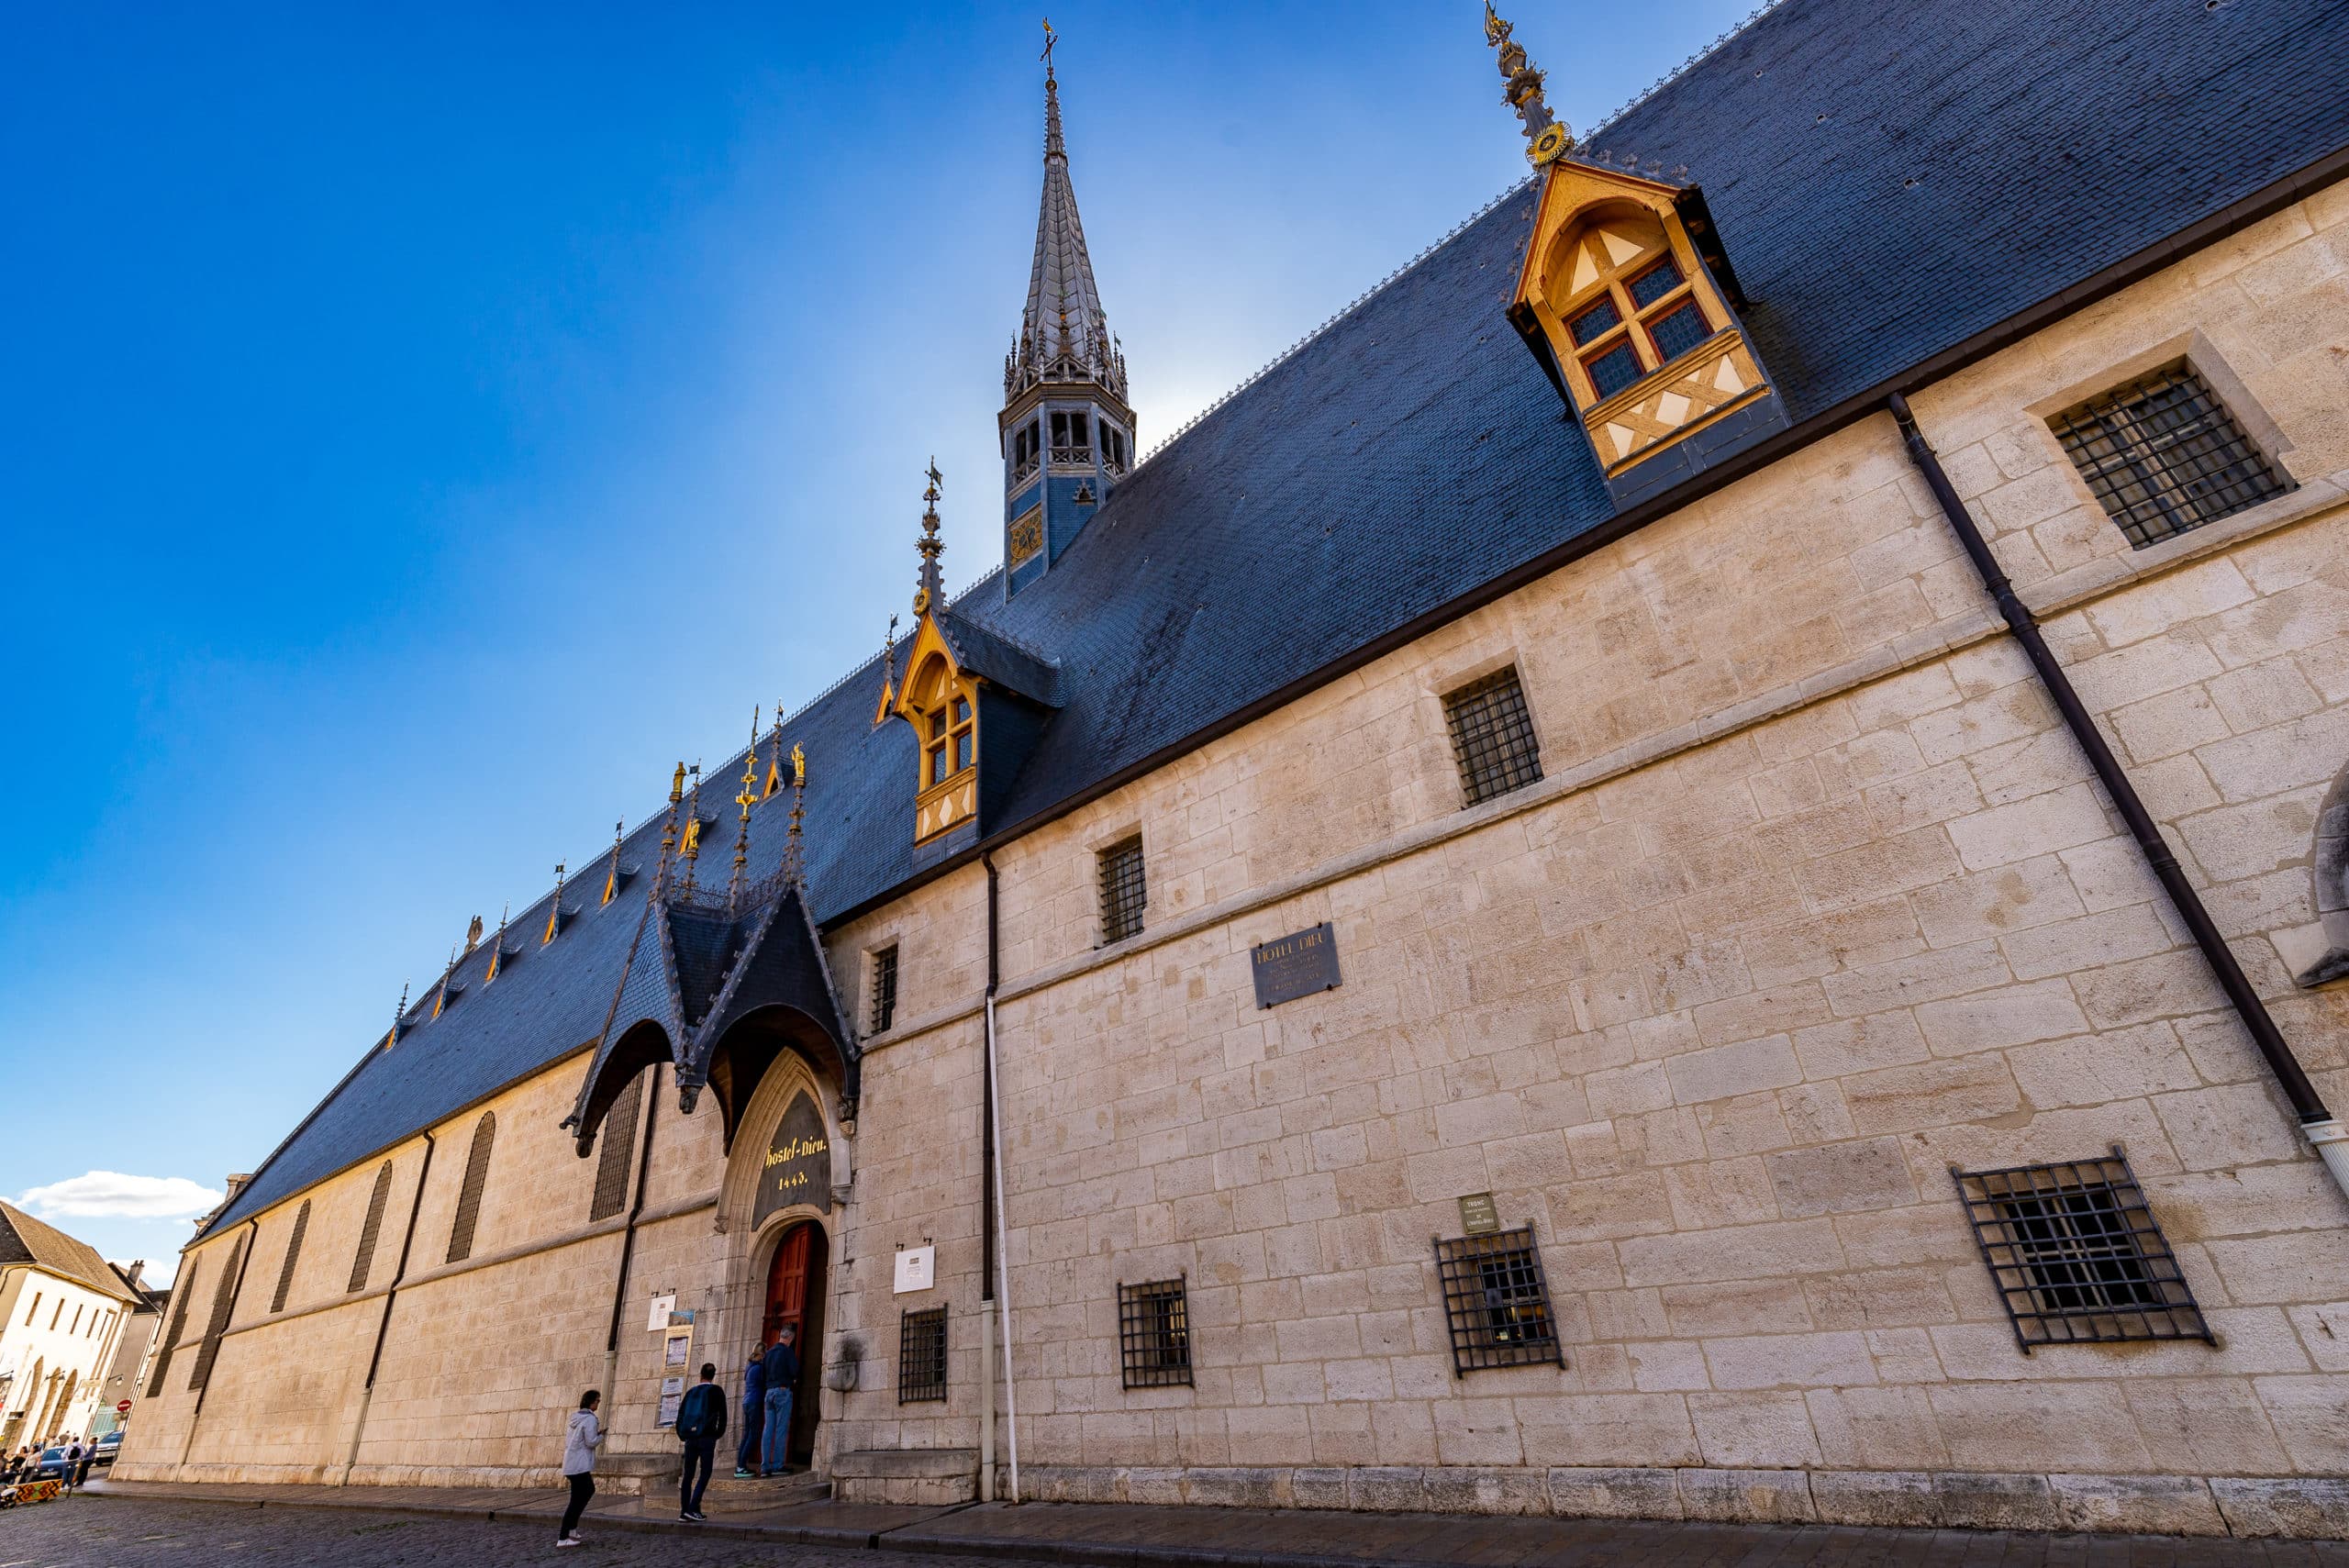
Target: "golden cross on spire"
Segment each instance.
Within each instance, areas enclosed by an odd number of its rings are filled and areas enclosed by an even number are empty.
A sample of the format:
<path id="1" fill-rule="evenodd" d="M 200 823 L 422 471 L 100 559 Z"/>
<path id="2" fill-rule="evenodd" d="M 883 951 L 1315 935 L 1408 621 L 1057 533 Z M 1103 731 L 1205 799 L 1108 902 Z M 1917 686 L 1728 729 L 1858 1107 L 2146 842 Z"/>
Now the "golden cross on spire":
<path id="1" fill-rule="evenodd" d="M 1047 18 L 1043 19 L 1042 24 L 1046 41 L 1040 58 L 1048 65 L 1048 74 L 1052 65 L 1052 56 L 1057 41 L 1057 36 Z"/>

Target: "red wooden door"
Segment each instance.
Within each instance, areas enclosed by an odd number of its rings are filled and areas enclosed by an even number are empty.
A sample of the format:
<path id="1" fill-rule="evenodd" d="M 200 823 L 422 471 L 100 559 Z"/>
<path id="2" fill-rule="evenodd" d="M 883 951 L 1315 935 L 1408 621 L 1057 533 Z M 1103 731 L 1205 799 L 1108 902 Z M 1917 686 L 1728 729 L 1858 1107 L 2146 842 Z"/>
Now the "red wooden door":
<path id="1" fill-rule="evenodd" d="M 762 1344 L 772 1344 L 782 1328 L 787 1325 L 796 1329 L 796 1346 L 805 1347 L 808 1285 L 810 1240 L 815 1228 L 804 1223 L 791 1229 L 778 1245 L 769 1273 Z"/>

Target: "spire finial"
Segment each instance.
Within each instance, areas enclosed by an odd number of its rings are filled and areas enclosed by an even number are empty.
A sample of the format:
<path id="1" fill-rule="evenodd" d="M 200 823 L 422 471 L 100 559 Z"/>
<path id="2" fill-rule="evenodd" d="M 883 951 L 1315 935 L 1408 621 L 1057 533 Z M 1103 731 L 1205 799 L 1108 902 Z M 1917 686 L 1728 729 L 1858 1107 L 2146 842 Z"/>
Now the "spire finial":
<path id="1" fill-rule="evenodd" d="M 1040 58 L 1047 64 L 1045 158 L 1049 161 L 1056 157 L 1066 160 L 1057 95 L 1057 85 L 1052 57 L 1058 38 L 1047 18 L 1042 22 L 1046 43 Z"/>
<path id="2" fill-rule="evenodd" d="M 684 797 L 685 766 L 681 760 L 676 765 L 660 849 L 660 856 L 648 896 L 656 901 L 662 896 L 673 856 L 678 846 L 678 819 L 680 805 Z"/>
<path id="3" fill-rule="evenodd" d="M 1544 72 L 1531 67 L 1525 49 L 1512 39 L 1513 24 L 1496 14 L 1491 0 L 1486 0 L 1485 31 L 1487 43 L 1497 50 L 1497 65 L 1505 83 L 1504 102 L 1518 114 L 1529 144 L 1526 156 L 1538 167 L 1549 163 L 1575 145 L 1569 127 L 1553 117 L 1543 97 Z"/>
<path id="4" fill-rule="evenodd" d="M 614 843 L 611 851 L 607 883 L 600 902 L 608 906 L 618 890 L 619 860 L 625 833 L 624 820 L 616 821 Z"/>
<path id="5" fill-rule="evenodd" d="M 409 992 L 409 983 L 404 980 L 402 990 L 391 1029 L 384 1043 L 384 1049 L 389 1050 L 397 1044 L 407 1009 Z"/>
<path id="6" fill-rule="evenodd" d="M 731 914 L 738 908 L 745 875 L 748 836 L 751 807 L 759 798 L 756 790 L 755 757 L 762 710 L 755 706 L 750 731 L 750 745 L 746 750 L 740 791 L 735 798 L 740 808 L 737 843 L 735 847 L 729 892 L 729 910 Z"/>
<path id="7" fill-rule="evenodd" d="M 682 891 L 689 896 L 695 887 L 700 836 L 700 819 L 698 814 L 698 793 L 701 767 L 697 762 L 690 767 L 685 824 L 680 850 L 685 864 Z"/>
<path id="8" fill-rule="evenodd" d="M 541 940 L 542 947 L 551 942 L 559 933 L 562 912 L 562 899 L 566 864 L 559 862 L 555 868 L 555 887 L 550 917 Z"/>
<path id="9" fill-rule="evenodd" d="M 803 829 L 806 768 L 804 751 L 796 742 L 792 751 L 793 804 L 782 870 L 785 884 L 804 886 L 804 854 Z"/>
<path id="10" fill-rule="evenodd" d="M 448 995 L 448 984 L 453 973 L 461 956 L 457 944 L 453 943 L 451 954 L 437 989 L 430 1018 L 436 1020 L 444 1009 Z"/>
<path id="11" fill-rule="evenodd" d="M 936 504 L 941 495 L 942 477 L 932 456 L 927 470 L 928 484 L 923 494 L 925 508 L 921 518 L 923 532 L 917 548 L 922 559 L 914 608 L 917 617 L 943 606 L 942 582 L 939 560 L 944 547 L 939 532 L 940 522 Z"/>
<path id="12" fill-rule="evenodd" d="M 503 960 L 503 942 L 510 912 L 510 900 L 502 908 L 499 925 L 491 943 L 493 950 L 491 961 L 484 975 L 484 984 L 495 981 L 501 971 Z"/>

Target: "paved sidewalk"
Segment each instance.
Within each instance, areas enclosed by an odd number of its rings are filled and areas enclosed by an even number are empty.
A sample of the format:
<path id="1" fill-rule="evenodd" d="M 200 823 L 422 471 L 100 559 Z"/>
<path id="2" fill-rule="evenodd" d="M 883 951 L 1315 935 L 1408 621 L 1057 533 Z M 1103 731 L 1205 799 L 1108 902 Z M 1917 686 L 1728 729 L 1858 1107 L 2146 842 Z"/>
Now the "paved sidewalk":
<path id="1" fill-rule="evenodd" d="M 598 1496 L 589 1510 L 597 1529 L 1001 1560 L 1115 1565 L 1119 1568 L 1360 1568 L 1372 1563 L 1451 1568 L 2232 1568 L 2241 1565 L 2349 1568 L 2349 1542 L 1603 1520 L 1057 1504 L 899 1507 L 821 1502 L 683 1525 L 663 1512 L 657 1494 L 646 1509 L 635 1496 Z M 264 1508 L 339 1509 L 490 1520 L 543 1519 L 559 1513 L 562 1497 L 553 1491 L 98 1483 L 90 1496 L 187 1500 Z"/>

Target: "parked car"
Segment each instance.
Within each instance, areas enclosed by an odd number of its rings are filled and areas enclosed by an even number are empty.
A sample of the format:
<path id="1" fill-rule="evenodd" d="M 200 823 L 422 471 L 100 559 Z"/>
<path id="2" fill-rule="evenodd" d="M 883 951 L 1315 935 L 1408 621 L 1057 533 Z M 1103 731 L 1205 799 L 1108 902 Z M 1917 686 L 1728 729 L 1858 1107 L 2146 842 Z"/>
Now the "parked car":
<path id="1" fill-rule="evenodd" d="M 121 1429 L 117 1429 L 99 1437 L 95 1442 L 92 1462 L 95 1467 L 110 1466 L 118 1454 L 125 1434 Z"/>
<path id="2" fill-rule="evenodd" d="M 36 1468 L 29 1479 L 36 1481 L 63 1479 L 67 1451 L 64 1445 L 47 1447 L 41 1451 Z"/>

